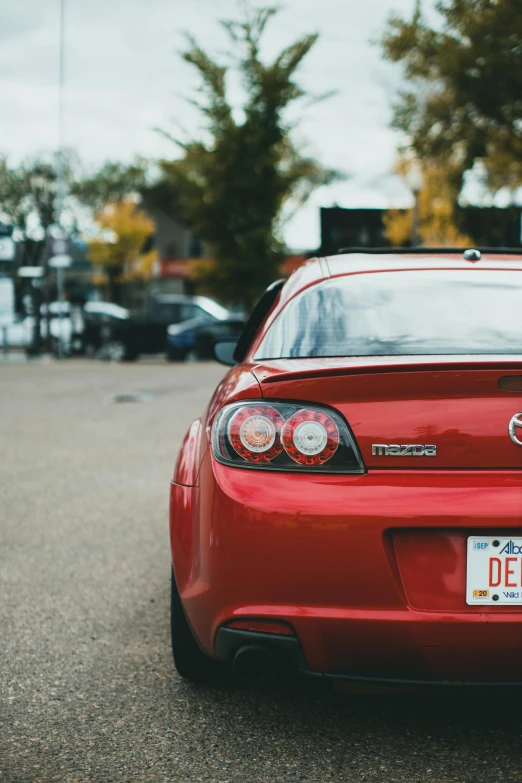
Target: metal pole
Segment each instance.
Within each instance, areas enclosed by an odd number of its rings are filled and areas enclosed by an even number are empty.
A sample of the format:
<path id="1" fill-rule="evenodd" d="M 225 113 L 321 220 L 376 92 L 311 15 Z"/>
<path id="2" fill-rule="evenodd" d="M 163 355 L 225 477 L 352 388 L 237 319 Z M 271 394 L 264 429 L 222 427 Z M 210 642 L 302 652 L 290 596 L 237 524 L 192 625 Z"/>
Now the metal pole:
<path id="1" fill-rule="evenodd" d="M 63 276 L 64 272 L 63 268 L 59 267 L 57 269 L 57 277 L 58 297 L 59 305 L 58 324 L 59 328 L 58 333 L 58 359 L 62 359 L 64 355 L 63 344 L 63 333 L 62 328 L 63 324 L 62 317 L 63 289 Z"/>
<path id="2" fill-rule="evenodd" d="M 33 337 L 31 349 L 31 355 L 36 356 L 41 356 L 41 317 L 40 308 L 42 300 L 41 291 L 41 281 L 38 279 L 32 279 L 32 286 L 33 314 L 34 320 L 33 333 Z"/>
<path id="3" fill-rule="evenodd" d="M 420 219 L 420 202 L 419 204 L 420 191 L 414 191 L 414 204 L 412 214 L 411 242 L 412 247 L 416 247 L 420 245 L 419 227 Z"/>
<path id="4" fill-rule="evenodd" d="M 65 0 L 60 0 L 60 27 L 59 50 L 59 80 L 58 143 L 57 178 L 56 222 L 60 228 L 64 197 L 64 162 L 63 139 L 63 103 L 65 58 L 64 39 L 65 7 Z M 59 327 L 58 340 L 58 359 L 63 359 L 62 326 L 62 313 L 64 297 L 64 290 L 63 269 L 58 267 L 57 272 L 58 302 L 59 306 L 58 323 Z"/>
<path id="5" fill-rule="evenodd" d="M 4 359 L 7 359 L 9 351 L 8 336 L 8 328 L 6 324 L 2 324 L 2 351 Z"/>
<path id="6" fill-rule="evenodd" d="M 43 321 L 45 325 L 45 337 L 43 342 L 44 348 L 44 353 L 51 354 L 51 323 L 50 300 L 50 277 L 49 258 L 50 254 L 49 249 L 49 226 L 46 225 L 44 239 L 44 256 L 43 261 L 44 273 L 41 284 L 41 299 L 45 307 L 44 317 Z"/>
<path id="7" fill-rule="evenodd" d="M 56 222 L 61 228 L 61 215 L 63 207 L 64 195 L 64 170 L 63 137 L 64 101 L 63 100 L 64 86 L 65 64 L 64 31 L 65 27 L 65 0 L 60 0 L 60 27 L 59 50 L 59 94 L 58 127 L 58 149 L 57 172 L 57 189 Z"/>

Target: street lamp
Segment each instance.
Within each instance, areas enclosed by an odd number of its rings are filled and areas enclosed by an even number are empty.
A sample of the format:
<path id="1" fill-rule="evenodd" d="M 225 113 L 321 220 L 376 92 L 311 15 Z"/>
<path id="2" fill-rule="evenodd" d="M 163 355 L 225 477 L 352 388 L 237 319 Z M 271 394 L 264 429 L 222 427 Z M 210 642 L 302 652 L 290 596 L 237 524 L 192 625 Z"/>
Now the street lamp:
<path id="1" fill-rule="evenodd" d="M 50 320 L 47 277 L 48 273 L 48 255 L 47 244 L 49 227 L 55 222 L 55 203 L 57 192 L 57 177 L 51 166 L 35 166 L 31 176 L 31 186 L 35 207 L 44 233 L 43 264 L 42 262 L 43 272 L 41 279 L 33 281 L 34 325 L 32 348 L 32 353 L 38 356 L 41 352 L 41 321 L 40 306 L 42 298 L 46 306 L 45 318 L 46 328 L 46 345 L 49 349 L 50 341 Z"/>
<path id="2" fill-rule="evenodd" d="M 420 245 L 420 235 L 419 231 L 420 223 L 420 195 L 423 185 L 423 175 L 421 167 L 418 160 L 414 159 L 409 163 L 405 178 L 406 183 L 412 193 L 414 198 L 414 202 L 412 214 L 411 239 L 411 246 L 415 247 Z"/>
<path id="3" fill-rule="evenodd" d="M 31 185 L 36 209 L 45 235 L 47 235 L 48 228 L 55 222 L 55 202 L 57 191 L 57 178 L 53 169 L 49 166 L 36 166 L 31 176 Z"/>

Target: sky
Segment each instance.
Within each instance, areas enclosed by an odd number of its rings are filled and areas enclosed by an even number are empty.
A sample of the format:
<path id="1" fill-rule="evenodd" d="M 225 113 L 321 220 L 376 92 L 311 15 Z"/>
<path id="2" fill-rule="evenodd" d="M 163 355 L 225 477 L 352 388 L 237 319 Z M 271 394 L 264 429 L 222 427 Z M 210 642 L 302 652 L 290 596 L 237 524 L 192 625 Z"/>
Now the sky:
<path id="1" fill-rule="evenodd" d="M 155 130 L 159 127 L 178 136 L 199 134 L 202 119 L 186 99 L 194 97 L 198 82 L 193 69 L 180 58 L 185 33 L 192 34 L 203 47 L 225 58 L 229 44 L 218 20 L 238 17 L 240 3 L 235 0 L 65 0 L 65 66 L 63 144 L 76 150 L 87 167 L 109 160 L 129 160 L 138 155 L 152 158 L 175 157 L 179 148 Z M 379 46 L 371 43 L 380 37 L 391 13 L 410 16 L 415 0 L 281 0 L 281 10 L 267 29 L 264 56 L 271 59 L 284 47 L 303 34 L 318 32 L 320 38 L 299 71 L 299 81 L 310 93 L 336 92 L 330 99 L 311 107 L 297 106 L 290 118 L 295 124 L 294 139 L 326 165 L 345 172 L 346 180 L 315 192 L 308 203 L 285 225 L 284 236 L 290 248 L 313 248 L 319 245 L 319 206 L 371 207 L 404 206 L 410 204 L 410 193 L 392 173 L 396 147 L 403 140 L 389 127 L 393 97 L 401 85 L 400 68 L 381 59 Z M 59 0 L 0 0 L 0 154 L 7 154 L 13 164 L 27 156 L 50 152 L 58 147 Z M 241 105 L 241 86 L 232 80 L 230 87 L 233 104 Z"/>

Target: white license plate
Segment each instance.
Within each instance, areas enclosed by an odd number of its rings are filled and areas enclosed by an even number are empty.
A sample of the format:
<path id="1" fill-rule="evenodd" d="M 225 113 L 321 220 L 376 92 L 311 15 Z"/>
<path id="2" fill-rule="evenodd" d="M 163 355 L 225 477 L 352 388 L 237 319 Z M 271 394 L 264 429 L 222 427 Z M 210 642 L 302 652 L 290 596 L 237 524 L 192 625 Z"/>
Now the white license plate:
<path id="1" fill-rule="evenodd" d="M 469 537 L 467 547 L 467 572 L 466 601 L 468 605 L 488 604 L 497 605 L 522 604 L 522 537 L 498 537 Z"/>

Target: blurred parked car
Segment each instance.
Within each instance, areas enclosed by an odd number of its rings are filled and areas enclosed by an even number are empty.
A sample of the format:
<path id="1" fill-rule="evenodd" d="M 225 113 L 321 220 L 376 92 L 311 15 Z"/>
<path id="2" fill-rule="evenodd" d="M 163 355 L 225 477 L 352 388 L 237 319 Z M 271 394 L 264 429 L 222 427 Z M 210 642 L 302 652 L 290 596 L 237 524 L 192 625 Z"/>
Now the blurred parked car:
<path id="1" fill-rule="evenodd" d="M 215 339 L 239 338 L 245 322 L 245 317 L 229 315 L 225 320 L 211 320 L 199 317 L 169 326 L 167 330 L 167 344 L 166 357 L 168 361 L 196 361 L 202 359 L 210 359 L 214 358 L 213 345 Z"/>
<path id="2" fill-rule="evenodd" d="M 49 307 L 50 318 L 49 323 L 50 339 L 49 348 L 56 356 L 59 352 L 59 344 L 61 341 L 63 354 L 67 355 L 81 351 L 83 343 L 82 337 L 83 325 L 81 317 L 68 302 L 50 302 Z M 35 320 L 33 314 L 18 319 L 7 327 L 7 348 L 12 349 L 28 349 L 33 344 Z M 47 327 L 47 306 L 43 304 L 40 310 L 40 333 L 43 343 L 42 348 L 46 347 Z M 0 337 L 0 344 L 3 344 L 3 333 Z"/>
<path id="3" fill-rule="evenodd" d="M 83 341 L 84 353 L 88 356 L 115 360 L 120 361 L 133 358 L 129 354 L 129 341 L 125 333 L 125 329 L 130 318 L 130 311 L 114 303 L 93 301 L 85 304 L 83 310 L 83 318 L 84 324 L 82 337 Z"/>
<path id="4" fill-rule="evenodd" d="M 115 361 L 132 361 L 142 354 L 164 353 L 166 348 L 168 326 L 193 319 L 212 322 L 226 320 L 229 315 L 228 311 L 216 302 L 205 297 L 176 294 L 164 294 L 150 298 L 147 308 L 144 312 L 135 313 L 112 303 L 92 302 L 85 305 L 84 310 L 85 325 L 84 336 L 85 350 L 87 354 Z"/>
<path id="5" fill-rule="evenodd" d="M 7 349 L 27 348 L 31 342 L 33 330 L 33 319 L 29 317 L 16 320 L 5 328 L 5 337 L 7 340 Z M 4 333 L 3 327 L 0 331 L 0 342 L 3 349 Z"/>
<path id="6" fill-rule="evenodd" d="M 83 336 L 84 324 L 80 307 L 71 305 L 68 301 L 55 301 L 49 303 L 49 309 L 50 319 L 49 323 L 50 335 L 50 347 L 53 354 L 57 355 L 59 351 L 59 345 L 61 341 L 63 355 L 69 355 L 83 352 Z M 41 306 L 41 329 L 42 339 L 46 337 L 47 333 L 46 304 Z"/>

